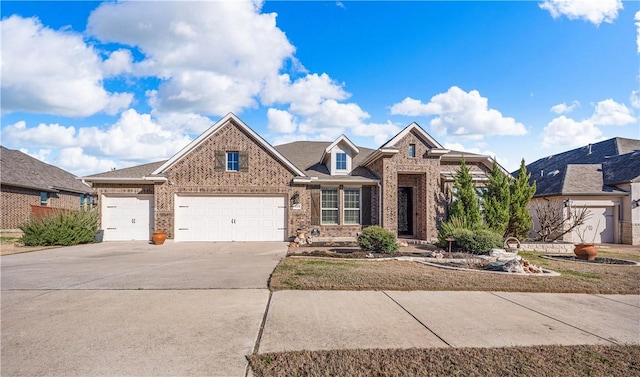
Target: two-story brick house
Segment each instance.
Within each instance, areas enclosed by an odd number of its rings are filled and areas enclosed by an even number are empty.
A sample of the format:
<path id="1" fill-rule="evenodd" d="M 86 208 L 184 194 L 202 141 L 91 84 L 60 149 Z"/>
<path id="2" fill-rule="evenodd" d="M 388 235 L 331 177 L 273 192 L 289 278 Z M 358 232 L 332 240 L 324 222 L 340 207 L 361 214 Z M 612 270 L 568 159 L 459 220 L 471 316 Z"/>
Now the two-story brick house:
<path id="1" fill-rule="evenodd" d="M 175 155 L 165 161 L 83 177 L 84 181 L 90 183 L 99 199 L 105 240 L 148 240 L 152 231 L 165 231 L 174 241 L 285 241 L 295 236 L 298 229 L 319 231 L 322 237 L 353 237 L 365 226 L 377 224 L 395 233 L 425 240 L 436 240 L 439 222 L 445 218 L 448 193 L 453 177 L 463 157 L 478 181 L 484 180 L 493 163 L 491 157 L 447 150 L 414 122 L 378 149 L 357 147 L 344 135 L 331 142 L 295 142 L 274 147 L 233 114 L 228 114 Z"/>

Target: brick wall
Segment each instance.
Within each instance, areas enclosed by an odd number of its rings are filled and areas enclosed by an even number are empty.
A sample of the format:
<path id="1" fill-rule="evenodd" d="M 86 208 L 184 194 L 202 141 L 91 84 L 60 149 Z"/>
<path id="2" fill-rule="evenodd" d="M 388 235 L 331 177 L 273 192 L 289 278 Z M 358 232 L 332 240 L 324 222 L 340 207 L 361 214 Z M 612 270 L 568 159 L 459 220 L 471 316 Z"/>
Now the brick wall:
<path id="1" fill-rule="evenodd" d="M 267 150 L 255 142 L 241 127 L 232 121 L 224 125 L 211 137 L 203 142 L 166 171 L 166 176 L 169 182 L 156 187 L 155 204 L 155 229 L 167 232 L 169 238 L 173 238 L 174 222 L 174 198 L 176 194 L 199 194 L 206 195 L 227 194 L 284 196 L 288 207 L 287 214 L 287 233 L 289 237 L 295 236 L 296 229 L 304 226 L 308 223 L 310 202 L 304 186 L 292 186 L 291 182 L 295 174 L 286 167 Z M 215 171 L 215 154 L 217 150 L 247 152 L 249 168 L 247 172 Z M 292 210 L 290 200 L 296 191 L 300 194 L 302 209 Z"/>
<path id="2" fill-rule="evenodd" d="M 18 225 L 29 220 L 32 211 L 31 205 L 40 206 L 40 191 L 8 186 L 2 186 L 0 193 L 1 212 L 0 223 L 0 229 L 5 230 L 11 230 L 18 229 Z M 52 208 L 75 209 L 80 209 L 80 194 L 60 192 L 58 193 L 50 193 L 47 206 Z"/>

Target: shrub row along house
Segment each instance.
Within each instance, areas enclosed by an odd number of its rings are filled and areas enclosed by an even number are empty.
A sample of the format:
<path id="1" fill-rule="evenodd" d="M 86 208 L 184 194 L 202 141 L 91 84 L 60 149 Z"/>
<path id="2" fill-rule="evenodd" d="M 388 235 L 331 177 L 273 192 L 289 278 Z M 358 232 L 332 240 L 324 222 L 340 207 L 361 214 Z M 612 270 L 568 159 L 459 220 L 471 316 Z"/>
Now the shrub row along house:
<path id="1" fill-rule="evenodd" d="M 32 214 L 46 214 L 54 209 L 77 209 L 91 205 L 92 201 L 90 186 L 79 181 L 76 176 L 60 168 L 50 165 L 17 150 L 0 147 L 0 201 L 1 205 L 0 230 L 17 230 L 19 225 L 28 220 Z"/>
<path id="2" fill-rule="evenodd" d="M 532 201 L 559 200 L 564 202 L 568 218 L 573 209 L 587 208 L 590 213 L 590 219 L 576 231 L 566 234 L 564 240 L 570 242 L 620 243 L 636 245 L 640 245 L 640 140 L 617 137 L 540 159 L 528 165 L 527 170 L 531 175 L 531 181 L 535 180 L 537 191 Z"/>
<path id="3" fill-rule="evenodd" d="M 105 240 L 149 240 L 151 231 L 163 231 L 176 241 L 284 241 L 295 236 L 298 229 L 319 231 L 319 237 L 354 237 L 367 225 L 380 225 L 393 233 L 430 241 L 437 240 L 439 222 L 446 218 L 447 192 L 463 158 L 477 181 L 484 181 L 494 161 L 486 156 L 447 150 L 416 123 L 412 123 L 378 149 L 370 149 L 356 146 L 344 135 L 331 142 L 295 142 L 274 147 L 233 114 L 228 114 L 175 155 L 164 161 L 83 177 L 84 181 L 90 183 L 98 197 Z"/>

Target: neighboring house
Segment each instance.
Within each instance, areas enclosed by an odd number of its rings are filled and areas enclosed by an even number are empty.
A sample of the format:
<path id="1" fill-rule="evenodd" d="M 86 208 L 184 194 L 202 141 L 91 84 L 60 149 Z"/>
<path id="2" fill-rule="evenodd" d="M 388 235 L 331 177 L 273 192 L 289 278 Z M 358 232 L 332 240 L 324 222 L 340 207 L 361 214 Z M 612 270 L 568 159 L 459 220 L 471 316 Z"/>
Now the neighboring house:
<path id="1" fill-rule="evenodd" d="M 40 207 L 68 209 L 78 209 L 82 206 L 91 204 L 91 187 L 78 180 L 76 176 L 60 168 L 47 164 L 17 150 L 13 150 L 0 146 L 0 205 L 1 209 L 0 230 L 17 230 L 19 225 L 29 219 L 32 213 Z"/>
<path id="2" fill-rule="evenodd" d="M 353 237 L 366 226 L 377 224 L 395 233 L 425 240 L 436 240 L 438 223 L 445 218 L 448 189 L 463 157 L 461 153 L 448 151 L 414 122 L 378 149 L 357 147 L 344 135 L 331 142 L 295 142 L 274 147 L 234 115 L 230 113 L 168 160 L 84 177 L 85 181 L 91 183 L 99 199 L 105 240 L 149 240 L 151 230 L 164 231 L 176 241 L 285 241 L 295 236 L 298 229 L 317 230 L 320 238 Z M 464 153 L 464 158 L 477 180 L 484 180 L 494 161 L 487 156 Z"/>
<path id="3" fill-rule="evenodd" d="M 536 193 L 533 200 L 563 200 L 567 209 L 587 207 L 591 213 L 591 218 L 578 231 L 582 233 L 585 241 L 599 243 L 619 243 L 640 245 L 640 140 L 617 137 L 540 159 L 526 167 L 531 176 L 531 181 L 536 181 Z M 579 232 L 575 231 L 566 235 L 563 240 L 576 243 L 581 242 Z"/>

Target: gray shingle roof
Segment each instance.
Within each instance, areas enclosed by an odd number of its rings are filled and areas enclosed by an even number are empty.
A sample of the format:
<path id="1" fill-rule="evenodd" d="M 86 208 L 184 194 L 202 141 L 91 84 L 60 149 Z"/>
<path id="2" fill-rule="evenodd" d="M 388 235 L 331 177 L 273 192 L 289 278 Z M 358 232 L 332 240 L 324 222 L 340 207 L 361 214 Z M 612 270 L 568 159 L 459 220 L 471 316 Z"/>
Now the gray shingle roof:
<path id="1" fill-rule="evenodd" d="M 280 145 L 273 147 L 281 154 L 308 176 L 322 178 L 332 178 L 326 166 L 320 162 L 320 160 L 325 150 L 332 142 L 322 142 L 299 141 Z M 364 167 L 357 167 L 375 150 L 358 146 L 359 152 L 353 159 L 352 164 L 355 167 L 350 176 L 340 176 L 340 179 L 360 179 L 364 178 L 369 179 L 379 179 L 376 175 Z"/>
<path id="2" fill-rule="evenodd" d="M 90 180 L 92 178 L 139 178 L 152 176 L 152 173 L 158 168 L 164 164 L 168 160 L 163 160 L 155 162 L 131 167 L 127 168 L 119 169 L 97 174 L 91 175 L 83 178 Z"/>
<path id="3" fill-rule="evenodd" d="M 76 179 L 76 176 L 62 169 L 43 162 L 17 150 L 13 150 L 0 146 L 0 181 L 2 185 L 13 186 L 33 189 L 50 192 L 63 191 L 82 193 L 88 193 L 92 190 L 89 186 Z"/>
<path id="4" fill-rule="evenodd" d="M 640 139 L 613 138 L 604 141 L 592 144 L 540 159 L 528 165 L 527 170 L 531 175 L 531 181 L 536 181 L 537 190 L 535 196 L 560 195 L 566 193 L 576 193 L 593 194 L 613 192 L 618 190 L 609 186 L 617 182 L 612 181 L 632 175 L 640 169 L 627 166 L 617 163 L 617 156 L 627 154 L 631 155 L 635 150 L 640 150 Z M 512 174 L 517 176 L 517 171 Z"/>
<path id="5" fill-rule="evenodd" d="M 635 182 L 640 181 L 640 151 L 636 151 L 634 152 L 628 153 L 618 156 L 607 158 L 603 164 L 604 179 L 604 183 L 608 185 L 613 185 L 622 183 Z"/>

